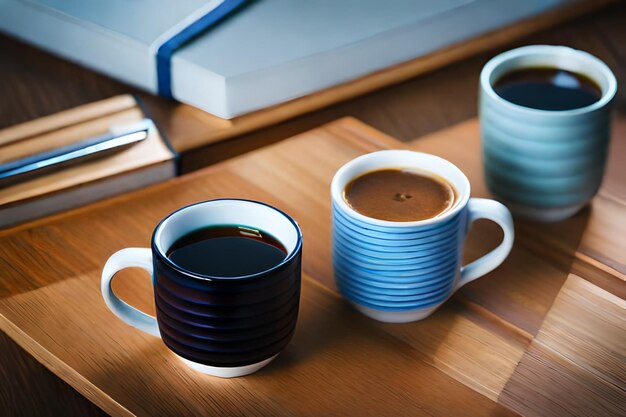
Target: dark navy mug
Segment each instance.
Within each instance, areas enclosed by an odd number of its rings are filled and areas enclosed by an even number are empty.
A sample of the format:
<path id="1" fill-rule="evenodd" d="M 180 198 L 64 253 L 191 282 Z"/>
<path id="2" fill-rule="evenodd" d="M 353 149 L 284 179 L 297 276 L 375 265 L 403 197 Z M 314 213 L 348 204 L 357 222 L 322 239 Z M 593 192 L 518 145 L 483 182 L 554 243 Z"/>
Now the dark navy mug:
<path id="1" fill-rule="evenodd" d="M 300 228 L 294 220 L 282 211 L 260 202 L 236 199 L 217 199 L 190 205 L 171 213 L 158 224 L 152 236 L 151 248 L 126 248 L 115 253 L 107 261 L 102 272 L 101 289 L 104 300 L 111 311 L 128 324 L 162 339 L 166 346 L 192 368 L 207 374 L 223 377 L 243 376 L 254 372 L 266 365 L 286 347 L 294 333 L 299 307 L 301 275 L 302 238 Z M 208 276 L 183 269 L 167 257 L 168 250 L 178 239 L 197 229 L 221 225 L 238 225 L 262 230 L 277 238 L 287 251 L 285 259 L 273 268 L 247 276 L 229 277 Z M 140 311 L 121 300 L 112 291 L 111 282 L 116 272 L 129 267 L 141 267 L 150 273 L 154 290 L 156 318 Z"/>

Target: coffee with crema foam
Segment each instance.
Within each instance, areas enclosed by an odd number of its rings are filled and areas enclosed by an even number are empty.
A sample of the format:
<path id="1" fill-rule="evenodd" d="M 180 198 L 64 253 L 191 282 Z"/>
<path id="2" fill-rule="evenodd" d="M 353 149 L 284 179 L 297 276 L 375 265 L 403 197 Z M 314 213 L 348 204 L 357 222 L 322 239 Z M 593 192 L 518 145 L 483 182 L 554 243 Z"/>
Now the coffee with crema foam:
<path id="1" fill-rule="evenodd" d="M 452 185 L 444 180 L 425 172 L 407 169 L 382 169 L 366 173 L 352 180 L 346 187 L 344 191 L 344 199 L 350 207 L 359 213 L 368 217 L 387 221 L 406 222 L 424 220 L 436 217 L 444 213 L 453 206 L 456 198 L 456 193 Z"/>

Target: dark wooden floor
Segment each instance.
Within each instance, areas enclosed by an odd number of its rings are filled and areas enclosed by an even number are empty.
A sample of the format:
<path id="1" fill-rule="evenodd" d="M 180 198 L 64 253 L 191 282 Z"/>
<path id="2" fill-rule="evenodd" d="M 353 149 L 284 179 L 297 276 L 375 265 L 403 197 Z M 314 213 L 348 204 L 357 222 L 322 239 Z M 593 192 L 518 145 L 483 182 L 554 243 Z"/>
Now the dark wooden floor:
<path id="1" fill-rule="evenodd" d="M 208 150 L 199 150 L 184 156 L 184 170 L 191 170 L 225 158 L 284 138 L 346 115 L 351 115 L 393 136 L 406 141 L 476 116 L 476 106 L 478 75 L 483 64 L 500 50 L 493 50 L 478 56 L 405 82 L 232 140 Z M 130 92 L 137 93 L 152 102 L 163 99 L 153 98 L 130 87 L 52 56 L 14 40 L 0 35 L 0 95 L 0 128 L 113 95 Z M 0 332 L 0 379 L 11 382 L 0 389 L 0 415 L 34 415 L 36 410 L 48 410 L 48 415 L 101 415 L 102 412 L 26 354 L 8 338 Z M 621 86 L 626 86 L 626 1 L 609 8 L 523 39 L 504 49 L 526 44 L 562 44 L 589 51 L 607 63 L 615 73 Z M 616 104 L 619 112 L 626 112 L 626 88 L 620 88 Z"/>

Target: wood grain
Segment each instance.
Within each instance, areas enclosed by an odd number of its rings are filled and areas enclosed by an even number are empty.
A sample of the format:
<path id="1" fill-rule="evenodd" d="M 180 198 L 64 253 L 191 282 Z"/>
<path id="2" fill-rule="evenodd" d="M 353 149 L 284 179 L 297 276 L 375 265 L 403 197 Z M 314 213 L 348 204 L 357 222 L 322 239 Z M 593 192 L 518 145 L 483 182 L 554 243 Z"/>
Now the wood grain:
<path id="1" fill-rule="evenodd" d="M 32 122 L 28 122 L 0 131 L 0 142 L 5 142 L 0 148 L 0 162 L 12 160 L 73 143 L 77 141 L 106 133 L 110 128 L 142 120 L 145 116 L 131 95 L 123 95 L 72 109 Z M 5 208 L 29 200 L 47 197 L 55 193 L 101 180 L 158 165 L 172 160 L 174 156 L 163 141 L 156 129 L 152 129 L 146 139 L 131 147 L 101 159 L 94 160 L 43 176 L 8 186 L 0 189 L 0 208 Z"/>
<path id="2" fill-rule="evenodd" d="M 134 330 L 115 318 L 102 302 L 99 292 L 99 271 L 0 301 L 0 321 L 4 330 L 39 360 L 111 415 L 328 415 L 351 415 L 356 408 L 363 415 L 508 415 L 504 409 L 423 362 L 418 353 L 372 329 L 369 321 L 352 310 L 337 296 L 329 293 L 306 277 L 303 284 L 302 307 L 295 339 L 272 366 L 248 378 L 225 380 L 200 375 L 186 367 L 158 339 Z M 138 298 L 149 299 L 148 277 L 143 280 L 125 280 L 130 302 L 136 303 Z M 449 397 L 449 391 L 455 392 L 454 398 Z M 39 346 L 47 346 L 44 353 Z"/>
<path id="3" fill-rule="evenodd" d="M 120 95 L 111 98 L 105 101 L 101 101 L 84 105 L 75 109 L 67 110 L 33 120 L 27 123 L 22 123 L 0 130 L 0 146 L 47 133 L 100 118 L 104 115 L 119 113 L 133 108 L 137 106 L 136 100 L 130 95 Z"/>
<path id="4" fill-rule="evenodd" d="M 626 307 L 625 301 L 572 274 L 568 278 L 559 296 L 548 314 L 540 331 L 507 384 L 499 399 L 501 403 L 525 416 L 557 415 L 562 416 L 623 416 L 626 412 Z"/>
<path id="5" fill-rule="evenodd" d="M 104 417 L 108 415 L 73 389 L 26 352 L 4 333 L 0 333 L 0 349 L 2 353 L 0 357 L 0 378 L 2 385 L 0 392 L 0 408 L 5 416 L 61 416 Z"/>
<path id="6" fill-rule="evenodd" d="M 571 272 L 576 275 L 583 277 L 590 282 L 622 299 L 626 299 L 626 285 L 624 285 L 623 279 L 617 280 L 615 278 L 615 271 L 610 268 L 596 262 L 585 260 L 575 259 L 572 265 Z"/>
<path id="7" fill-rule="evenodd" d="M 552 238 L 530 239 L 542 229 L 524 233 L 529 224 L 516 222 L 519 238 L 505 263 L 487 276 L 466 286 L 427 321 L 402 325 L 382 325 L 357 314 L 335 293 L 330 259 L 329 184 L 336 169 L 350 159 L 369 151 L 406 146 L 354 119 L 346 119 L 166 183 L 0 233 L 0 328 L 35 358 L 108 413 L 116 415 L 258 414 L 339 415 L 347 414 L 396 415 L 476 415 L 505 413 L 496 401 L 525 415 L 572 408 L 570 396 L 553 397 L 554 407 L 538 403 L 536 410 L 525 403 L 538 392 L 527 394 L 528 386 L 542 386 L 533 377 L 548 363 L 552 386 L 577 382 L 580 367 L 604 385 L 579 401 L 602 396 L 601 406 L 614 413 L 615 387 L 623 382 L 622 365 L 616 367 L 624 334 L 622 316 L 616 315 L 611 303 L 619 298 L 594 285 L 608 279 L 617 291 L 624 282 L 586 262 L 580 272 L 586 282 L 576 285 L 590 293 L 592 301 L 584 306 L 571 297 L 569 267 L 577 261 L 578 246 L 587 233 L 586 222 L 569 223 L 581 229 L 563 234 L 555 245 Z M 153 228 L 167 213 L 192 202 L 219 197 L 241 197 L 264 201 L 290 213 L 300 222 L 304 236 L 303 268 L 306 275 L 297 334 L 293 342 L 274 364 L 254 376 L 228 381 L 201 376 L 183 367 L 158 340 L 138 332 L 114 318 L 101 301 L 98 288 L 99 271 L 110 254 L 125 246 L 147 246 Z M 414 146 L 447 157 L 473 175 L 481 171 L 466 159 L 472 148 L 451 147 L 449 139 L 472 130 L 472 123 L 419 140 Z M 148 312 L 153 311 L 148 278 L 138 270 L 126 270 L 115 279 L 114 288 L 121 297 Z M 475 224 L 466 246 L 466 259 L 478 257 L 502 238 L 488 222 Z M 591 329 L 575 320 L 594 305 L 597 294 L 612 302 L 592 314 Z M 463 145 L 474 143 L 474 136 L 463 134 Z M 544 234 L 556 233 L 561 229 L 544 229 Z M 597 275 L 591 279 L 585 276 L 591 271 Z M 597 321 L 608 320 L 608 328 Z"/>
<path id="8" fill-rule="evenodd" d="M 7 143 L 0 146 L 1 154 L 0 163 L 21 158 L 45 151 L 50 150 L 98 135 L 102 135 L 108 132 L 110 127 L 117 125 L 124 125 L 134 122 L 143 118 L 143 113 L 137 108 L 135 103 L 135 107 L 112 113 L 102 113 L 97 117 L 75 124 L 71 119 L 67 119 L 62 115 L 47 116 L 46 119 L 51 119 L 54 124 L 68 123 L 64 126 L 53 126 L 49 129 L 33 135 L 28 134 L 32 132 L 20 132 L 20 130 L 29 131 L 31 123 L 39 124 L 39 119 L 9 128 L 12 132 L 0 131 L 7 139 Z M 62 113 L 71 113 L 71 110 Z M 28 133 L 22 136 L 21 133 Z"/>
<path id="9" fill-rule="evenodd" d="M 413 323 L 401 326 L 386 324 L 376 325 L 386 332 L 403 341 L 421 353 L 426 361 L 441 371 L 494 401 L 498 399 L 500 393 L 515 370 L 527 347 L 529 339 L 512 326 L 508 326 L 500 320 L 493 320 L 493 313 L 480 310 L 476 311 L 461 296 L 455 298 L 437 312 L 437 319 Z"/>
<path id="10" fill-rule="evenodd" d="M 596 264 L 600 268 L 609 268 L 618 279 L 626 281 L 626 238 L 626 202 L 622 202 L 606 197 L 602 192 L 593 202 L 586 232 L 581 243 L 576 256 L 582 260 Z M 626 181 L 622 181 L 622 187 L 626 189 Z M 626 143 L 626 135 L 622 136 Z M 625 164 L 622 159 L 621 165 Z"/>

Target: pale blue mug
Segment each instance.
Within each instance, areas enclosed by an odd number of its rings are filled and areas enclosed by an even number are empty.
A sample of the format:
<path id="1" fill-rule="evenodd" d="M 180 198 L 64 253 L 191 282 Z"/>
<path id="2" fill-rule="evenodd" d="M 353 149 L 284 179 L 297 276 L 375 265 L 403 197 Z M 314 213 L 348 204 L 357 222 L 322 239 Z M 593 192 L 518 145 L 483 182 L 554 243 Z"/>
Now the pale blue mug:
<path id="1" fill-rule="evenodd" d="M 588 203 L 597 192 L 602 181 L 608 149 L 610 133 L 610 107 L 617 90 L 616 78 L 606 64 L 586 52 L 562 46 L 534 45 L 510 50 L 491 59 L 483 68 L 480 78 L 479 110 L 483 159 L 487 186 L 494 196 L 508 206 L 514 215 L 539 221 L 558 221 L 572 216 Z M 493 84 L 506 73 L 529 67 L 549 67 L 562 69 L 585 75 L 597 83 L 602 93 L 601 98 L 589 106 L 568 110 L 542 110 L 517 105 L 502 98 L 494 91 Z"/>

